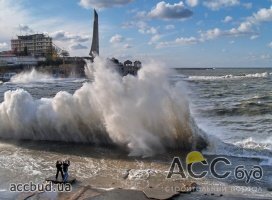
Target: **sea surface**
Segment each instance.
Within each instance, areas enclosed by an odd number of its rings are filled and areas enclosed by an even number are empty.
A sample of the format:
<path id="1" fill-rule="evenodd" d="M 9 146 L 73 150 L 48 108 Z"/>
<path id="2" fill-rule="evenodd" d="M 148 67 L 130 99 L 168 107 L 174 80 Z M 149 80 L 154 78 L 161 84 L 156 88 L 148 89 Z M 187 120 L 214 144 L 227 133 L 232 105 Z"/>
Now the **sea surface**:
<path id="1" fill-rule="evenodd" d="M 248 152 L 243 151 L 239 148 L 235 149 L 225 149 L 220 146 L 211 150 L 218 154 L 224 154 L 246 156 L 265 156 L 272 159 L 272 69 L 265 69 L 257 68 L 255 69 L 205 69 L 201 70 L 179 69 L 176 78 L 184 81 L 187 87 L 190 100 L 191 111 L 198 126 L 208 134 L 214 136 L 227 144 L 231 144 L 244 149 L 253 150 Z"/>
<path id="2" fill-rule="evenodd" d="M 261 165 L 265 172 L 265 179 L 250 186 L 262 185 L 262 190 L 250 194 L 259 197 L 271 197 L 271 193 L 266 190 L 272 178 L 272 100 L 272 69 L 259 69 L 175 69 L 167 80 L 173 84 L 180 83 L 183 87 L 184 96 L 189 104 L 190 112 L 195 123 L 206 135 L 209 146 L 204 152 L 209 156 L 220 155 L 234 157 L 235 162 L 246 166 Z M 108 188 L 120 187 L 134 189 L 150 186 L 150 178 L 153 186 L 160 183 L 164 180 L 173 155 L 165 153 L 157 157 L 146 159 L 129 157 L 128 153 L 111 147 L 96 146 L 88 144 L 78 144 L 62 142 L 34 141 L 29 140 L 25 141 L 18 140 L 20 133 L 18 133 L 18 138 L 0 140 L 0 195 L 4 199 L 12 199 L 13 195 L 8 192 L 9 184 L 15 182 L 42 182 L 44 178 L 55 173 L 55 161 L 59 159 L 70 159 L 72 163 L 70 171 L 85 184 L 90 183 L 100 188 Z M 85 84 L 91 81 L 87 79 L 73 78 L 58 79 L 42 75 L 35 72 L 30 78 L 25 74 L 16 81 L 0 84 L 0 102 L 4 101 L 5 92 L 20 89 L 28 92 L 34 100 L 54 98 L 59 91 L 65 91 L 72 94 Z M 16 109 L 21 109 L 27 113 L 27 109 L 20 108 L 16 103 Z M 19 98 L 23 105 L 27 103 Z M 233 179 L 225 182 L 233 183 Z M 123 176 L 128 176 L 125 182 Z M 22 114 L 22 121 L 26 120 Z M 249 192 L 244 190 L 245 195 Z M 141 179 L 141 183 L 136 182 Z"/>

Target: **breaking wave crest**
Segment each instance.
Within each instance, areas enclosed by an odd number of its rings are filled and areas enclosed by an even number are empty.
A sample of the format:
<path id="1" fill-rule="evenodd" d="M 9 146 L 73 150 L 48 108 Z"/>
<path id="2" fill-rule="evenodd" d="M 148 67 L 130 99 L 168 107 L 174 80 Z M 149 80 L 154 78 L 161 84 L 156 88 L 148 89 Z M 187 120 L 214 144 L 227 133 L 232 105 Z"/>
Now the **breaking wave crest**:
<path id="1" fill-rule="evenodd" d="M 236 142 L 235 145 L 239 146 L 244 149 L 250 149 L 261 150 L 265 150 L 272 151 L 272 145 L 269 141 L 269 140 L 265 142 L 265 141 L 260 142 L 254 141 L 255 140 L 251 137 L 248 138 L 241 141 Z"/>
<path id="2" fill-rule="evenodd" d="M 208 138 L 209 142 L 209 145 L 204 151 L 205 154 L 216 155 L 223 155 L 239 157 L 246 158 L 258 158 L 262 160 L 262 165 L 271 165 L 272 163 L 271 154 L 272 156 L 272 148 L 271 143 L 262 141 L 255 141 L 251 138 L 248 138 L 237 142 L 231 143 L 224 142 L 215 136 L 214 137 L 210 137 Z"/>
<path id="3" fill-rule="evenodd" d="M 30 71 L 22 72 L 16 75 L 11 78 L 10 82 L 15 83 L 23 83 L 36 82 L 40 82 L 47 81 L 49 79 L 54 79 L 48 74 L 39 72 L 35 69 L 34 68 Z"/>
<path id="4" fill-rule="evenodd" d="M 232 75 L 232 74 L 221 76 L 189 76 L 188 79 L 191 80 L 214 80 L 231 79 L 235 79 L 252 78 L 265 78 L 271 75 L 271 73 L 265 72 L 263 73 L 248 74 L 238 75 Z"/>
<path id="5" fill-rule="evenodd" d="M 138 72 L 138 76 L 130 76 L 123 77 L 118 74 L 110 62 L 97 57 L 94 64 L 88 63 L 86 67 L 86 74 L 92 77 L 93 81 L 84 83 L 82 87 L 73 94 L 63 91 L 57 93 L 55 97 L 35 100 L 27 91 L 20 89 L 13 91 L 7 91 L 4 96 L 4 100 L 0 105 L 0 137 L 2 138 L 78 142 L 101 144 L 112 144 L 124 147 L 130 151 L 130 155 L 141 156 L 150 156 L 154 154 L 162 152 L 169 148 L 191 149 L 205 145 L 201 131 L 194 124 L 194 122 L 190 115 L 189 107 L 185 97 L 182 92 L 180 83 L 171 86 L 167 78 L 169 73 L 168 70 L 156 63 L 152 62 L 146 65 Z"/>

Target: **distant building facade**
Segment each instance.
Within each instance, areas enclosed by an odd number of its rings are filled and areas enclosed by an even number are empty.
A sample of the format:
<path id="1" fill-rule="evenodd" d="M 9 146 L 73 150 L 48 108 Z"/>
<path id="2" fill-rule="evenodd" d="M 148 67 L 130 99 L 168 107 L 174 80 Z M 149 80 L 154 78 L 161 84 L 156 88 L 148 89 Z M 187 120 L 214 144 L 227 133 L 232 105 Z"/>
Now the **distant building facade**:
<path id="1" fill-rule="evenodd" d="M 128 60 L 127 59 L 124 63 L 125 64 L 123 65 L 127 67 L 132 66 L 132 61 Z"/>
<path id="2" fill-rule="evenodd" d="M 37 57 L 39 58 L 32 56 L 19 56 L 19 57 L 15 55 L 9 55 L 3 56 L 5 55 L 0 55 L 0 67 L 5 66 L 17 66 L 21 65 L 28 66 L 36 66 L 38 63 L 39 62 L 47 60 L 43 57 Z"/>
<path id="3" fill-rule="evenodd" d="M 140 67 L 142 67 L 142 63 L 139 61 L 135 61 L 134 63 L 134 67 L 142 68 Z"/>
<path id="4" fill-rule="evenodd" d="M 34 34 L 32 35 L 18 36 L 18 39 L 12 39 L 11 42 L 11 48 L 13 52 L 17 55 L 22 55 L 26 56 L 29 55 L 39 57 L 45 57 L 49 55 L 52 55 L 53 47 L 52 38 L 43 34 Z"/>

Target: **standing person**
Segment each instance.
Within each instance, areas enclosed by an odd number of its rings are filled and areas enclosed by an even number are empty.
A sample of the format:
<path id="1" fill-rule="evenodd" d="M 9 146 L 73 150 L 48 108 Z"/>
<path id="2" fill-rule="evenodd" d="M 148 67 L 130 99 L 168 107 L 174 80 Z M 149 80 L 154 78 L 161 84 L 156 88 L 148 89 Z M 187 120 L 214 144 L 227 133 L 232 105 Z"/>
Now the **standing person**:
<path id="1" fill-rule="evenodd" d="M 64 178 L 62 166 L 62 162 L 58 160 L 56 163 L 57 172 L 56 175 L 56 179 L 57 181 L 58 177 L 60 171 L 62 178 Z"/>
<path id="2" fill-rule="evenodd" d="M 66 182 L 68 178 L 69 174 L 68 176 L 68 168 L 70 165 L 70 161 L 69 160 L 65 160 L 63 163 L 63 168 L 64 176 L 63 181 Z"/>

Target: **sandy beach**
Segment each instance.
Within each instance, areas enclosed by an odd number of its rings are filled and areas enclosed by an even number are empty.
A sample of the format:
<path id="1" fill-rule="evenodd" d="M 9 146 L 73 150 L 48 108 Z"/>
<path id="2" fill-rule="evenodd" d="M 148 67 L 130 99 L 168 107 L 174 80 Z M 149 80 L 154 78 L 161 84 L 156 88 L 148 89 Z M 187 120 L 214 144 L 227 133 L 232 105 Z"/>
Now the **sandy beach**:
<path id="1" fill-rule="evenodd" d="M 251 199 L 272 199 L 271 189 L 269 186 L 272 174 L 268 166 L 263 166 L 264 175 L 261 180 L 253 180 L 249 183 L 245 183 L 245 179 L 241 180 L 236 180 L 233 173 L 229 178 L 219 180 L 209 175 L 202 179 L 195 179 L 187 175 L 187 171 L 185 171 L 188 178 L 184 179 L 176 174 L 170 179 L 166 179 L 173 157 L 180 157 L 181 161 L 186 161 L 186 154 L 178 152 L 171 152 L 150 158 L 128 157 L 122 150 L 110 148 L 92 147 L 88 145 L 66 144 L 43 142 L 45 143 L 26 141 L 17 143 L 5 141 L 5 144 L 2 140 L 1 147 L 2 154 L 8 152 L 12 155 L 12 151 L 24 153 L 26 159 L 31 156 L 34 159 L 31 165 L 36 166 L 41 170 L 40 173 L 32 174 L 26 172 L 18 176 L 19 172 L 13 172 L 13 178 L 9 175 L 10 171 L 6 169 L 5 176 L 1 174 L 1 188 L 8 190 L 9 183 L 14 182 L 21 182 L 26 183 L 32 181 L 36 183 L 43 183 L 46 177 L 55 174 L 54 161 L 55 157 L 60 157 L 69 158 L 71 162 L 70 175 L 77 179 L 76 183 L 72 185 L 72 192 L 51 192 L 29 193 L 19 193 L 1 192 L 6 199 L 33 199 L 37 198 L 44 199 L 65 199 L 69 196 L 70 199 L 110 199 L 112 195 L 119 199 L 126 199 L 129 195 L 131 199 L 146 199 L 150 198 L 157 199 L 193 199 L 197 198 L 202 199 L 248 199 L 249 194 Z M 240 165 L 244 165 L 248 168 L 260 164 L 261 159 L 257 158 L 242 158 L 225 156 L 232 162 L 232 166 L 218 164 L 215 170 L 222 172 L 229 171 L 233 171 L 235 166 Z M 219 156 L 203 154 L 209 163 Z M 195 174 L 208 169 L 206 166 L 200 165 L 195 170 Z M 46 152 L 47 164 L 38 159 Z M 20 165 L 23 160 L 14 160 L 12 166 Z M 43 162 L 43 170 L 39 167 Z M 44 164 L 48 165 L 47 168 Z"/>

